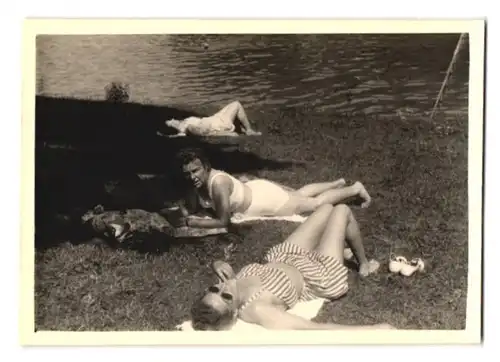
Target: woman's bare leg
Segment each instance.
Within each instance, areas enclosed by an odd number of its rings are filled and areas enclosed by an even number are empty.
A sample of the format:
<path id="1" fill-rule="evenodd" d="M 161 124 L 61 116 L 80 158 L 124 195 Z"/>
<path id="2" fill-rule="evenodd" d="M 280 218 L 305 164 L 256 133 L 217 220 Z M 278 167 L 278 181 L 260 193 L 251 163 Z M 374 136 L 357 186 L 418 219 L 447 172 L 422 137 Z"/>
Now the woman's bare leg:
<path id="1" fill-rule="evenodd" d="M 361 182 L 355 182 L 353 185 L 339 189 L 334 189 L 328 190 L 320 194 L 314 198 L 319 206 L 327 203 L 335 205 L 343 202 L 352 197 L 359 196 L 364 200 L 362 207 L 364 208 L 368 207 L 372 199 Z"/>
<path id="2" fill-rule="evenodd" d="M 376 271 L 379 267 L 379 263 L 373 260 L 369 261 L 366 256 L 364 248 L 362 235 L 359 226 L 350 209 L 347 205 L 342 204 L 334 207 L 324 232 L 320 239 L 317 249 L 320 253 L 331 256 L 341 261 L 344 261 L 343 253 L 346 240 L 359 264 L 359 272 L 362 276 L 366 276 Z"/>
<path id="3" fill-rule="evenodd" d="M 321 206 L 327 204 L 335 205 L 337 204 L 346 202 L 351 197 L 359 196 L 365 200 L 362 205 L 362 207 L 367 207 L 371 201 L 371 197 L 370 196 L 364 187 L 360 182 L 357 182 L 351 186 L 345 187 L 338 189 L 330 189 L 314 197 L 305 197 L 296 192 L 291 192 L 289 200 L 277 213 L 279 215 L 284 215 L 305 214 L 313 212 Z"/>
<path id="4" fill-rule="evenodd" d="M 306 221 L 300 225 L 298 227 L 284 242 L 296 244 L 307 250 L 312 250 L 316 248 L 320 238 L 324 231 L 330 217 L 333 207 L 332 205 L 323 205 L 308 217 Z"/>
<path id="5" fill-rule="evenodd" d="M 329 190 L 315 197 L 319 205 L 329 203 L 334 205 L 356 196 L 361 197 L 364 201 L 361 207 L 368 207 L 372 199 L 361 182 L 355 182 L 353 185 L 339 189 L 335 189 Z"/>
<path id="6" fill-rule="evenodd" d="M 345 186 L 346 181 L 342 178 L 332 182 L 327 182 L 308 184 L 295 191 L 303 196 L 308 197 L 313 197 L 318 195 L 328 190 L 333 189 L 339 188 Z"/>
<path id="7" fill-rule="evenodd" d="M 351 197 L 359 196 L 365 200 L 362 205 L 365 209 L 370 203 L 372 199 L 364 187 L 360 182 L 357 182 L 351 186 L 335 189 L 328 190 L 314 197 L 308 197 L 302 195 L 296 191 L 288 191 L 289 195 L 289 200 L 276 212 L 276 216 L 283 216 L 307 214 L 311 213 L 318 209 L 320 206 L 328 204 L 334 205 L 347 202 Z"/>
<path id="8" fill-rule="evenodd" d="M 219 115 L 229 120 L 234 124 L 236 120 L 240 121 L 243 127 L 244 131 L 247 135 L 256 135 L 261 133 L 254 131 L 243 107 L 239 101 L 234 101 L 222 109 L 218 114 Z"/>

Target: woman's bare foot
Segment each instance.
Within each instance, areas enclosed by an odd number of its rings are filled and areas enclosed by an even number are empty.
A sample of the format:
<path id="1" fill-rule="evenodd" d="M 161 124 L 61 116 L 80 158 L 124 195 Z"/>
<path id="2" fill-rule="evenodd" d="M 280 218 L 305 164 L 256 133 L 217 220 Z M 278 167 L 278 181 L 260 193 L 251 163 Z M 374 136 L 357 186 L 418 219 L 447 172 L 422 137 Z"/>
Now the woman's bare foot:
<path id="1" fill-rule="evenodd" d="M 358 181 L 359 182 L 355 182 L 354 187 L 355 185 L 358 189 L 358 194 L 364 201 L 361 205 L 362 208 L 366 208 L 370 205 L 371 201 L 371 197 L 368 193 L 366 189 L 362 183 Z"/>
<path id="2" fill-rule="evenodd" d="M 346 184 L 346 182 L 344 178 L 341 178 L 333 182 L 333 187 L 331 188 L 341 188 L 345 186 Z"/>
<path id="3" fill-rule="evenodd" d="M 376 272 L 379 268 L 380 267 L 380 263 L 375 260 L 371 260 L 369 261 L 361 264 L 359 268 L 359 274 L 364 277 L 365 277 Z"/>

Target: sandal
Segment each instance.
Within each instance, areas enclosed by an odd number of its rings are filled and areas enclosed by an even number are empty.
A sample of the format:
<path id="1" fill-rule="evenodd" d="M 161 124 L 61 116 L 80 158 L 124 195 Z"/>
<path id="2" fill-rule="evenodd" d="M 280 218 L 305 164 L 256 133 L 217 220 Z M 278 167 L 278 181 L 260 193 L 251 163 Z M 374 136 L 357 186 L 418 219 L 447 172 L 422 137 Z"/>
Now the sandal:
<path id="1" fill-rule="evenodd" d="M 393 254 L 391 254 L 389 265 L 389 268 L 390 272 L 395 273 L 400 273 L 405 266 L 409 264 L 408 263 L 407 259 L 403 256 L 397 256 Z"/>
<path id="2" fill-rule="evenodd" d="M 409 276 L 413 275 L 416 271 L 422 272 L 424 269 L 424 263 L 422 259 L 418 258 L 415 258 L 411 260 L 409 264 L 405 265 L 401 270 L 401 274 L 405 276 Z"/>

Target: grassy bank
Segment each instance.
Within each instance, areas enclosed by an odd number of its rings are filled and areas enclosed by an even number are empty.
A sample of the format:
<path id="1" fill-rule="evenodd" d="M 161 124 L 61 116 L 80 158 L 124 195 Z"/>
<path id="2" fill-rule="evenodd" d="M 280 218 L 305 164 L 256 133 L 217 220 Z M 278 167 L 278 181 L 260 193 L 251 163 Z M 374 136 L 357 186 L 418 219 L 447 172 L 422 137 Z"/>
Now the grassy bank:
<path id="1" fill-rule="evenodd" d="M 341 177 L 351 181 L 362 181 L 374 199 L 369 209 L 352 208 L 362 228 L 368 254 L 382 262 L 380 273 L 361 281 L 353 271 L 350 276 L 352 286 L 347 296 L 339 301 L 326 305 L 317 320 L 352 324 L 380 322 L 389 322 L 400 328 L 457 329 L 465 328 L 468 260 L 467 219 L 467 114 L 438 113 L 432 124 L 414 116 L 388 115 L 382 118 L 316 114 L 284 114 L 268 117 L 271 121 L 261 121 L 258 114 L 251 115 L 264 135 L 258 138 L 242 139 L 232 145 L 237 155 L 246 154 L 260 160 L 283 160 L 287 162 L 284 167 L 251 167 L 239 169 L 295 187 L 312 182 L 331 180 Z M 39 249 L 36 254 L 36 325 L 39 330 L 169 330 L 187 318 L 190 303 L 213 280 L 208 266 L 216 258 L 223 258 L 223 247 L 228 244 L 214 236 L 202 240 L 173 246 L 166 253 L 150 254 L 127 250 L 116 250 L 103 246 L 66 242 L 50 248 Z M 263 222 L 244 226 L 240 233 L 244 237 L 229 261 L 236 269 L 261 257 L 267 248 L 283 240 L 297 225 L 284 222 Z M 390 251 L 410 257 L 422 257 L 428 266 L 426 272 L 407 278 L 390 274 L 386 269 Z M 145 152 L 137 157 L 149 158 L 161 163 L 161 156 Z"/>

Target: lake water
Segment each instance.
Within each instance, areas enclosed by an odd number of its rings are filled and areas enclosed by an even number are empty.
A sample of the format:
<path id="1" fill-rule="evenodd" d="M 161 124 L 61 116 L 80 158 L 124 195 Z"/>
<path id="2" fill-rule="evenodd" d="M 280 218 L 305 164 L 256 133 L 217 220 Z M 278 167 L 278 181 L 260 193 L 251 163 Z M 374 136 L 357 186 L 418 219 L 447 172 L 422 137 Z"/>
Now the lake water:
<path id="1" fill-rule="evenodd" d="M 114 80 L 130 84 L 130 101 L 150 104 L 171 105 L 214 111 L 232 100 L 240 100 L 250 113 L 280 108 L 307 107 L 308 112 L 361 112 L 368 115 L 391 114 L 398 110 L 414 112 L 428 111 L 432 108 L 458 40 L 459 34 L 398 34 L 376 35 L 364 34 L 238 35 L 163 35 L 39 36 L 37 40 L 37 94 L 80 98 L 103 99 L 105 86 Z M 446 108 L 466 112 L 468 92 L 468 42 L 461 52 L 446 94 Z"/>

